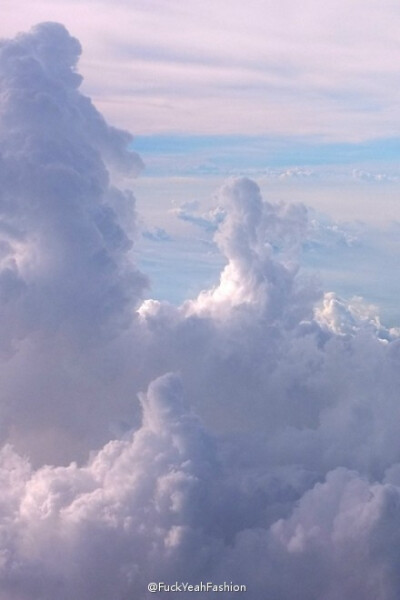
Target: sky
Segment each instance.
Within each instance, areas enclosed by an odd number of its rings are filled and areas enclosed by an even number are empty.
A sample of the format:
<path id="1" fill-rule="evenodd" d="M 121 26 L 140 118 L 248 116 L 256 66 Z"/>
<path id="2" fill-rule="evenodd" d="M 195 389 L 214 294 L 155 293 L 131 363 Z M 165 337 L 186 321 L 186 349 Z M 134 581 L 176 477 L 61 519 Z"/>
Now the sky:
<path id="1" fill-rule="evenodd" d="M 292 1 L 252 0 L 248 6 L 239 0 L 226 0 L 183 3 L 176 0 L 144 0 L 108 2 L 99 0 L 47 2 L 43 0 L 28 3 L 5 0 L 2 6 L 2 35 L 12 35 L 42 20 L 60 20 L 80 39 L 85 51 L 80 67 L 85 76 L 85 89 L 112 122 L 137 134 L 256 135 L 302 137 L 314 136 L 318 139 L 339 142 L 357 142 L 380 138 L 395 138 L 399 133 L 397 108 L 398 16 L 398 4 L 393 1 L 329 0 L 323 3 L 313 0 L 297 5 Z"/>
<path id="2" fill-rule="evenodd" d="M 400 445 L 399 377 L 400 335 L 398 256 L 400 241 L 397 84 L 399 6 L 393 2 L 269 2 L 226 0 L 183 3 L 176 1 L 3 1 L 0 28 L 0 503 L 0 600 L 116 600 L 190 597 L 190 592 L 151 590 L 148 585 L 244 584 L 248 600 L 395 600 L 399 599 Z M 231 588 L 222 596 L 230 600 L 238 596 Z"/>
<path id="3" fill-rule="evenodd" d="M 379 306 L 384 321 L 392 326 L 400 316 L 392 298 L 400 290 L 386 266 L 392 255 L 392 244 L 376 247 L 375 238 L 391 237 L 392 224 L 400 220 L 398 197 L 398 162 L 400 139 L 397 98 L 399 53 L 398 34 L 399 9 L 396 2 L 327 1 L 323 3 L 313 0 L 297 5 L 291 0 L 281 2 L 252 0 L 249 6 L 239 0 L 183 3 L 177 0 L 143 0 L 110 2 L 106 0 L 13 2 L 3 0 L 0 36 L 8 37 L 41 21 L 61 21 L 79 39 L 84 49 L 79 68 L 84 78 L 82 88 L 111 123 L 134 133 L 133 148 L 142 156 L 146 168 L 134 187 L 144 227 L 142 260 L 152 279 L 151 296 L 177 303 L 217 280 L 221 257 L 210 258 L 199 232 L 187 223 L 184 228 L 165 214 L 176 209 L 176 204 L 195 201 L 207 212 L 214 192 L 228 177 L 245 176 L 254 177 L 270 200 L 301 201 L 339 228 L 361 220 L 372 230 L 370 241 L 363 235 L 364 252 L 345 257 L 338 253 L 315 269 L 314 256 L 304 258 L 308 268 L 318 271 L 324 286 L 349 297 L 361 294 Z M 153 228 L 165 230 L 169 243 L 162 246 L 147 233 Z M 368 276 L 349 287 L 354 270 L 363 270 L 367 261 L 370 265 Z M 185 273 L 188 247 L 195 237 L 189 272 Z M 379 280 L 379 294 L 372 293 L 370 279 Z M 162 263 L 172 274 L 169 286 Z M 380 256 L 371 265 L 370 254 Z"/>

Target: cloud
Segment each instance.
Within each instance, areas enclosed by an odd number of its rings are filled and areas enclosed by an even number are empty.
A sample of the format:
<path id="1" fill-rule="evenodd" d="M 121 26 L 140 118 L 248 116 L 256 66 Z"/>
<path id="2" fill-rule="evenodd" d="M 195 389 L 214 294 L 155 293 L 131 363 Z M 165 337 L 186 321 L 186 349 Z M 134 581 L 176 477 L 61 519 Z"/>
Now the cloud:
<path id="1" fill-rule="evenodd" d="M 247 304 L 265 308 L 267 303 L 272 314 L 280 310 L 287 303 L 280 298 L 293 292 L 292 284 L 295 279 L 296 265 L 290 258 L 298 249 L 305 231 L 305 209 L 301 206 L 272 205 L 262 201 L 258 186 L 249 179 L 243 178 L 226 185 L 220 192 L 221 204 L 229 206 L 228 213 L 218 230 L 215 239 L 222 253 L 227 258 L 228 263 L 221 275 L 220 283 L 217 288 L 201 295 L 197 302 L 197 308 L 202 309 L 208 306 L 213 308 L 221 304 L 223 313 L 230 306 Z"/>
<path id="2" fill-rule="evenodd" d="M 399 590 L 395 573 L 396 555 L 383 549 L 387 521 L 396 520 L 397 514 L 388 516 L 385 503 L 396 502 L 398 487 L 387 487 L 386 473 L 397 468 L 400 448 L 396 439 L 398 409 L 396 400 L 398 335 L 383 328 L 374 310 L 355 298 L 350 305 L 330 294 L 325 294 L 323 309 L 314 309 L 319 290 L 302 277 L 296 265 L 304 237 L 307 233 L 305 208 L 301 206 L 286 206 L 263 201 L 256 183 L 244 179 L 225 184 L 218 199 L 227 214 L 215 238 L 228 261 L 218 286 L 177 308 L 147 300 L 139 311 L 160 350 L 151 356 L 166 369 L 177 366 L 191 403 L 217 437 L 215 442 L 222 460 L 219 482 L 223 488 L 233 481 L 238 509 L 232 543 L 219 550 L 219 560 L 208 571 L 210 577 L 229 577 L 251 582 L 250 598 L 266 593 L 284 598 L 310 598 L 395 597 Z M 357 556 L 356 568 L 348 557 Z"/>
<path id="3" fill-rule="evenodd" d="M 378 309 L 375 305 L 369 305 L 360 297 L 354 297 L 347 302 L 340 298 L 331 292 L 324 295 L 322 306 L 316 309 L 316 320 L 324 327 L 326 327 L 339 335 L 347 335 L 358 331 L 362 322 L 363 327 L 370 327 L 372 332 L 379 338 L 383 340 L 398 336 L 398 330 L 395 328 L 387 329 L 381 324 Z"/>
<path id="4" fill-rule="evenodd" d="M 399 178 L 397 174 L 379 173 L 375 173 L 358 169 L 354 169 L 352 174 L 355 179 L 367 182 L 380 183 L 386 183 L 397 182 Z"/>
<path id="5" fill-rule="evenodd" d="M 186 202 L 181 204 L 178 208 L 173 211 L 180 220 L 193 224 L 208 233 L 214 233 L 218 228 L 219 224 L 223 221 L 225 214 L 223 209 L 217 206 L 216 208 L 212 209 L 206 213 L 198 214 L 197 210 L 198 206 L 198 202 Z"/>
<path id="6" fill-rule="evenodd" d="M 135 174 L 143 167 L 140 158 L 128 149 L 132 139 L 129 134 L 109 126 L 87 97 L 78 90 L 82 79 L 75 69 L 81 46 L 60 24 L 44 23 L 12 40 L 2 41 L 0 47 L 0 78 L 2 87 L 0 136 L 1 224 L 1 351 L 10 361 L 2 364 L 3 424 L 16 442 L 30 446 L 29 436 L 48 435 L 53 439 L 51 445 L 63 445 L 63 433 L 57 442 L 57 430 L 71 427 L 80 438 L 85 437 L 77 420 L 87 417 L 87 407 L 80 410 L 82 394 L 92 396 L 93 408 L 99 401 L 99 364 L 98 347 L 108 340 L 108 353 L 115 340 L 134 321 L 134 310 L 147 284 L 147 278 L 136 269 L 129 258 L 132 241 L 124 223 L 129 212 L 131 224 L 135 219 L 135 201 L 131 192 L 120 190 L 112 184 L 109 169 Z M 15 410 L 21 415 L 18 425 L 8 420 Z M 81 390 L 81 378 L 87 378 L 87 392 Z M 56 406 L 65 406 L 62 417 Z M 16 377 L 15 372 L 25 373 L 23 378 Z"/>
<path id="7" fill-rule="evenodd" d="M 154 382 L 142 397 L 143 413 L 143 427 L 126 440 L 110 442 L 81 469 L 73 464 L 67 467 L 44 467 L 32 473 L 27 462 L 15 455 L 9 447 L 4 448 L 2 477 L 11 494 L 3 499 L 3 514 L 9 520 L 8 533 L 13 539 L 13 548 L 3 547 L 2 582 L 3 597 L 34 598 L 55 594 L 61 598 L 125 597 L 130 594 L 145 598 L 148 581 L 157 577 L 169 575 L 171 567 L 181 561 L 181 572 L 175 575 L 183 577 L 187 567 L 192 572 L 208 560 L 208 550 L 213 538 L 196 521 L 203 518 L 202 508 L 211 504 L 212 488 L 209 497 L 206 492 L 208 484 L 213 482 L 217 469 L 208 438 L 195 417 L 183 412 L 181 386 L 177 377 L 169 375 Z"/>
<path id="8" fill-rule="evenodd" d="M 400 481 L 399 332 L 384 330 L 374 309 L 357 298 L 348 303 L 331 293 L 323 295 L 318 283 L 301 273 L 301 252 L 309 232 L 307 209 L 302 205 L 267 202 L 254 181 L 244 178 L 227 181 L 216 196 L 224 215 L 213 237 L 226 261 L 218 284 L 177 306 L 142 298 L 147 279 L 133 265 L 131 249 L 136 223 L 133 195 L 114 186 L 116 168 L 137 172 L 141 159 L 127 150 L 129 135 L 109 127 L 87 97 L 80 93 L 76 63 L 81 47 L 61 25 L 47 23 L 0 45 L 0 75 L 5 92 L 2 101 L 0 296 L 3 308 L 0 484 L 0 560 L 1 600 L 147 598 L 149 581 L 232 582 L 248 585 L 248 598 L 390 600 L 399 597 L 398 536 Z"/>
<path id="9" fill-rule="evenodd" d="M 179 378 L 169 374 L 152 383 L 146 395 L 142 395 L 143 426 L 125 440 L 110 442 L 84 466 L 46 467 L 34 471 L 8 447 L 3 448 L 1 477 L 8 493 L 2 500 L 2 513 L 6 524 L 2 541 L 2 587 L 4 598 L 37 598 L 56 594 L 61 598 L 127 597 L 131 595 L 145 599 L 148 581 L 233 581 L 247 584 L 249 598 L 256 598 L 266 591 L 289 600 L 295 592 L 299 598 L 319 597 L 394 598 L 397 590 L 396 557 L 398 542 L 395 524 L 399 518 L 398 465 L 392 466 L 381 483 L 369 483 L 366 477 L 346 468 L 332 469 L 320 480 L 297 463 L 290 466 L 248 464 L 249 454 L 238 461 L 228 453 L 221 461 L 219 444 L 185 408 Z"/>
<path id="10" fill-rule="evenodd" d="M 172 239 L 165 229 L 157 227 L 151 230 L 145 230 L 142 234 L 146 239 L 157 242 L 164 242 L 171 241 Z"/>

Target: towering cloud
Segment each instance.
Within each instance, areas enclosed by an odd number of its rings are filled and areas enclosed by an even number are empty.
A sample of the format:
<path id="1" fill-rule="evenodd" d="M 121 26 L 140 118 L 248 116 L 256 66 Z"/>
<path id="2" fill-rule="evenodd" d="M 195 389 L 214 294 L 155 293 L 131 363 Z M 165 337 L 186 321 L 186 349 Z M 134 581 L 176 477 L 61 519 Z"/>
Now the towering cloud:
<path id="1" fill-rule="evenodd" d="M 135 175 L 141 168 L 141 159 L 127 148 L 132 136 L 109 126 L 92 104 L 78 89 L 82 79 L 75 69 L 81 46 L 60 24 L 46 23 L 12 40 L 0 42 L 0 84 L 2 89 L 0 113 L 0 253 L 1 350 L 4 361 L 2 368 L 2 418 L 4 430 L 25 450 L 31 451 L 38 435 L 48 438 L 49 448 L 63 446 L 62 436 L 69 429 L 80 438 L 96 438 L 95 428 L 108 426 L 113 391 L 100 392 L 108 384 L 100 381 L 102 368 L 99 347 L 109 345 L 131 325 L 134 310 L 147 279 L 135 269 L 128 257 L 135 218 L 133 195 L 115 188 L 110 182 L 109 167 Z M 105 411 L 107 424 L 100 425 L 97 415 Z M 120 219 L 130 214 L 130 220 L 124 225 Z M 90 434 L 92 420 L 95 426 Z"/>
<path id="2" fill-rule="evenodd" d="M 147 279 L 134 268 L 129 251 L 135 227 L 134 198 L 110 183 L 115 168 L 136 172 L 141 160 L 127 150 L 129 135 L 110 128 L 78 88 L 80 79 L 75 70 L 80 45 L 58 24 L 45 24 L 0 46 L 0 70 L 3 89 L 1 117 L 1 266 L 0 285 L 2 348 L 0 372 L 2 377 L 0 483 L 0 600 L 148 599 L 148 582 L 231 582 L 248 585 L 246 597 L 314 600 L 396 600 L 400 594 L 399 563 L 400 477 L 399 342 L 397 330 L 388 331 L 359 299 L 348 304 L 331 293 L 322 296 L 316 284 L 303 276 L 299 265 L 301 244 L 307 233 L 307 209 L 264 201 L 256 184 L 246 178 L 228 182 L 218 193 L 223 210 L 215 240 L 227 260 L 218 285 L 179 307 L 140 298 Z"/>

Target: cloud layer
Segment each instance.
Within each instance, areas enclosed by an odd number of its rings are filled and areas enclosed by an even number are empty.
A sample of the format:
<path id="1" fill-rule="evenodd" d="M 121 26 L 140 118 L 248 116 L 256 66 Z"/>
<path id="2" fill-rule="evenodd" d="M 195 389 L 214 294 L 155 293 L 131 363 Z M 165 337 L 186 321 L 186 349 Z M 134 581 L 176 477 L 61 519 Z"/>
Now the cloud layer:
<path id="1" fill-rule="evenodd" d="M 116 168 L 137 173 L 141 159 L 127 150 L 129 135 L 109 127 L 88 99 L 79 92 L 80 79 L 75 69 L 80 47 L 61 25 L 47 23 L 0 45 L 0 74 L 3 89 L 0 132 L 1 236 L 0 299 L 2 303 L 1 407 L 0 600 L 146 599 L 149 581 L 232 582 L 247 585 L 249 600 L 268 597 L 284 600 L 396 600 L 399 594 L 400 445 L 398 391 L 400 383 L 398 330 L 385 330 L 374 313 L 358 299 L 349 304 L 330 293 L 323 295 L 317 283 L 300 275 L 301 247 L 308 233 L 306 209 L 301 205 L 278 204 L 264 200 L 256 183 L 246 178 L 227 182 L 218 193 L 219 212 L 215 242 L 227 260 L 218 285 L 177 307 L 141 298 L 147 279 L 133 266 L 130 251 L 136 223 L 133 196 L 112 184 Z"/>
<path id="2" fill-rule="evenodd" d="M 399 6 L 391 0 L 382 0 L 378 5 L 372 1 L 353 0 L 350 6 L 345 0 L 308 0 L 300 6 L 293 0 L 280 2 L 252 0 L 245 4 L 240 0 L 219 0 L 217 5 L 209 0 L 193 0 L 189 9 L 178 0 L 137 0 L 133 3 L 117 0 L 111 4 L 108 0 L 63 1 L 39 0 L 28 5 L 24 0 L 3 0 L 3 15 L 0 34 L 5 35 L 27 28 L 40 20 L 49 19 L 63 21 L 83 42 L 86 52 L 83 67 L 91 94 L 112 121 L 139 133 L 180 132 L 223 134 L 314 135 L 337 140 L 359 140 L 398 135 L 397 103 L 397 79 Z"/>

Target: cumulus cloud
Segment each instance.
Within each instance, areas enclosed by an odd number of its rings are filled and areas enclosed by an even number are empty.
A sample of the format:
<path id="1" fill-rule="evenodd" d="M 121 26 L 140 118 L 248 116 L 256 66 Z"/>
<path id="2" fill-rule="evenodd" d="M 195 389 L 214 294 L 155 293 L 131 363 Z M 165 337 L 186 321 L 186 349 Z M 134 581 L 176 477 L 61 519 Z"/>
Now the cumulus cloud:
<path id="1" fill-rule="evenodd" d="M 388 329 L 381 324 L 378 307 L 366 303 L 362 297 L 353 297 L 347 302 L 331 292 L 325 294 L 323 300 L 320 305 L 316 307 L 315 313 L 315 317 L 321 326 L 327 328 L 335 333 L 339 335 L 347 335 L 357 333 L 360 329 L 360 324 L 365 329 L 369 328 L 377 337 L 383 340 L 398 337 L 398 328 L 392 328 Z"/>
<path id="2" fill-rule="evenodd" d="M 400 179 L 397 174 L 390 173 L 374 173 L 358 169 L 354 169 L 352 172 L 353 178 L 361 181 L 379 183 L 385 183 L 396 182 Z"/>
<path id="3" fill-rule="evenodd" d="M 185 408 L 179 377 L 170 374 L 156 380 L 142 396 L 143 426 L 124 440 L 110 442 L 83 467 L 43 467 L 35 471 L 8 447 L 3 448 L 1 475 L 7 493 L 2 499 L 2 514 L 5 524 L 2 542 L 2 592 L 4 598 L 110 598 L 147 597 L 148 581 L 232 581 L 246 584 L 249 597 L 254 599 L 267 592 L 289 600 L 295 594 L 300 598 L 395 598 L 397 587 L 396 559 L 398 540 L 395 524 L 399 518 L 399 486 L 398 463 L 387 470 L 381 482 L 369 482 L 366 476 L 345 468 L 334 468 L 324 475 L 315 468 L 321 461 L 314 454 L 314 470 L 307 464 L 305 448 L 297 444 L 298 460 L 291 465 L 271 464 L 271 460 L 257 461 L 258 454 L 247 453 L 238 460 L 234 452 L 226 450 L 224 442 L 206 432 L 196 417 Z"/>
<path id="4" fill-rule="evenodd" d="M 135 268 L 128 257 L 132 242 L 128 229 L 121 221 L 131 212 L 130 224 L 135 222 L 135 201 L 133 195 L 115 187 L 111 182 L 110 168 L 135 175 L 142 166 L 140 158 L 127 149 L 132 136 L 108 125 L 89 99 L 78 90 L 82 80 L 75 67 L 81 50 L 79 42 L 70 36 L 62 25 L 45 22 L 31 31 L 0 43 L 0 77 L 2 89 L 0 119 L 0 163 L 1 199 L 0 210 L 1 352 L 7 361 L 2 364 L 3 427 L 23 444 L 43 426 L 42 434 L 53 438 L 52 445 L 58 445 L 56 430 L 69 425 L 75 429 L 82 416 L 83 397 L 92 398 L 93 406 L 99 402 L 98 392 L 101 387 L 95 380 L 100 378 L 98 356 L 93 364 L 93 355 L 98 353 L 100 340 L 111 342 L 132 323 L 134 309 L 147 283 L 146 277 Z M 8 420 L 15 410 L 20 416 L 20 424 Z M 85 392 L 81 382 L 84 378 L 88 384 Z M 65 411 L 61 417 L 59 408 L 62 404 Z"/>
<path id="5" fill-rule="evenodd" d="M 215 504 L 213 511 L 223 508 L 212 497 L 212 486 L 217 484 L 218 467 L 208 437 L 195 417 L 184 412 L 181 385 L 177 376 L 169 375 L 154 382 L 146 395 L 142 395 L 143 427 L 126 440 L 110 442 L 81 469 L 73 463 L 67 467 L 43 467 L 35 472 L 8 447 L 4 447 L 2 478 L 12 491 L 4 499 L 2 512 L 9 521 L 8 531 L 13 548 L 4 547 L 1 578 L 4 597 L 34 598 L 55 596 L 59 598 L 127 598 L 129 594 L 145 598 L 148 581 L 161 577 L 168 577 L 176 564 L 181 563 L 175 576 L 189 576 L 208 564 L 213 543 L 211 505 Z"/>
<path id="6" fill-rule="evenodd" d="M 264 200 L 256 183 L 246 178 L 227 182 L 217 194 L 224 215 L 213 238 L 227 261 L 217 285 L 178 307 L 141 298 L 147 279 L 134 267 L 130 251 L 135 224 L 134 198 L 111 183 L 114 168 L 137 171 L 141 160 L 126 149 L 130 136 L 108 126 L 88 99 L 79 92 L 80 79 L 75 69 L 80 45 L 58 24 L 45 24 L 0 45 L 0 73 L 4 90 L 2 109 L 0 291 L 2 306 L 2 446 L 0 458 L 0 563 L 0 600 L 146 598 L 149 581 L 232 582 L 247 585 L 247 598 L 395 600 L 399 595 L 397 523 L 400 517 L 399 346 L 398 332 L 384 330 L 374 309 L 357 298 L 348 303 L 331 293 L 323 295 L 318 283 L 302 275 L 300 253 L 309 232 L 306 207 Z"/>
<path id="7" fill-rule="evenodd" d="M 308 232 L 306 210 L 302 206 L 275 204 L 264 201 L 256 184 L 246 179 L 231 181 L 221 189 L 218 200 L 227 214 L 214 239 L 228 260 L 218 285 L 177 308 L 149 300 L 138 310 L 157 351 L 151 355 L 165 370 L 178 368 L 192 405 L 214 434 L 221 461 L 220 487 L 234 483 L 237 526 L 230 545 L 221 549 L 209 577 L 235 577 L 251 582 L 251 597 L 258 598 L 267 590 L 270 595 L 285 598 L 394 598 L 398 592 L 395 555 L 383 549 L 387 522 L 398 515 L 387 516 L 386 502 L 397 504 L 397 480 L 387 486 L 387 472 L 397 472 L 400 448 L 398 441 L 398 332 L 384 329 L 374 308 L 357 297 L 347 303 L 331 292 L 321 296 L 316 283 L 303 277 L 299 268 L 300 252 Z M 356 568 L 349 559 L 356 556 Z"/>

